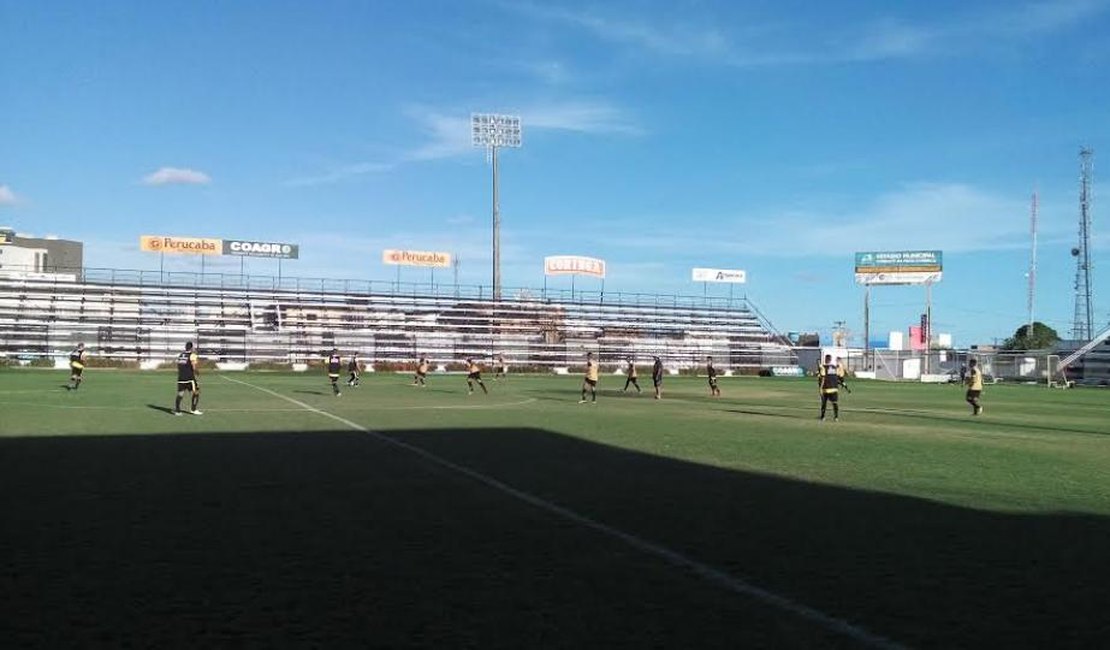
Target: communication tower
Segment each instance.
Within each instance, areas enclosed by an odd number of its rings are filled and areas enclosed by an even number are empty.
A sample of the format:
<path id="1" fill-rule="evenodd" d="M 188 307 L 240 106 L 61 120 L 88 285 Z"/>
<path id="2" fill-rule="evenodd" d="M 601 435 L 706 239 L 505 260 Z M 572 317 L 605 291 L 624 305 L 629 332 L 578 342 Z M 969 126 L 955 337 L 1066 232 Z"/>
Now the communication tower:
<path id="1" fill-rule="evenodd" d="M 1072 339 L 1079 341 L 1087 341 L 1093 336 L 1093 328 L 1091 272 L 1092 268 L 1090 252 L 1091 224 L 1091 206 L 1092 196 L 1091 191 L 1093 171 L 1093 150 L 1084 146 L 1080 151 L 1080 205 L 1078 243 L 1071 251 L 1072 256 L 1076 258 L 1075 305 L 1072 332 Z"/>

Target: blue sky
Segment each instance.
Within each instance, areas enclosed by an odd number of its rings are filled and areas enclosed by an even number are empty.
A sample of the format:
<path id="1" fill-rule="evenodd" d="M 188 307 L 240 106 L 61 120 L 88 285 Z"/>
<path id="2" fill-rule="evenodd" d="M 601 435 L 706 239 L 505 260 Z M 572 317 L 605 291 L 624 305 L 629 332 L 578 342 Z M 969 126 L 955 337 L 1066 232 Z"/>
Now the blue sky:
<path id="1" fill-rule="evenodd" d="M 502 153 L 503 279 L 506 285 L 540 286 L 545 254 L 586 254 L 609 261 L 607 289 L 702 293 L 689 279 L 693 266 L 744 268 L 750 275 L 745 291 L 781 330 L 826 331 L 840 318 L 862 333 L 862 289 L 852 282 L 852 252 L 859 250 L 942 249 L 946 276 L 934 291 L 935 330 L 954 333 L 958 346 L 1006 337 L 1025 319 L 1029 197 L 1036 186 L 1041 198 L 1038 317 L 1066 334 L 1071 322 L 1080 145 L 1095 148 L 1095 300 L 1098 321 L 1110 321 L 1110 227 L 1101 197 L 1109 197 L 1110 112 L 1110 2 L 1102 0 L 871 2 L 503 2 L 499 1 L 150 3 L 0 1 L 0 222 L 24 232 L 84 239 L 89 265 L 157 269 L 158 259 L 136 251 L 140 233 L 271 239 L 301 243 L 301 259 L 283 269 L 289 275 L 391 279 L 394 271 L 380 264 L 381 248 L 447 249 L 460 255 L 462 282 L 489 283 L 490 171 L 483 152 L 469 146 L 467 123 L 471 111 L 520 113 L 524 122 L 524 148 Z M 874 293 L 873 333 L 905 329 L 923 309 L 924 289 L 892 287 Z M 249 272 L 271 273 L 275 263 L 251 259 Z M 178 258 L 175 268 L 197 267 L 196 259 Z M 220 262 L 237 273 L 237 260 Z"/>

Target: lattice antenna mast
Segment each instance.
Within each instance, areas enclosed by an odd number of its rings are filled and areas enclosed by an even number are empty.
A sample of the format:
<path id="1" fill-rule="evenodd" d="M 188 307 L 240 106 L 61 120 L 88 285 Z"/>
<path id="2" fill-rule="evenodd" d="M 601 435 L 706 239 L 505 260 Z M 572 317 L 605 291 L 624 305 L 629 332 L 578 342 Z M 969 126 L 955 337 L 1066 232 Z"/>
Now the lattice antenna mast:
<path id="1" fill-rule="evenodd" d="M 1028 316 L 1028 324 L 1027 337 L 1032 337 L 1034 320 L 1037 264 L 1037 237 L 1038 215 L 1038 194 L 1035 189 L 1032 197 L 1030 221 L 1031 243 L 1031 253 L 1028 274 L 1028 294 L 1027 298 Z"/>
<path id="2" fill-rule="evenodd" d="M 1092 183 L 1093 171 L 1093 150 L 1087 147 L 1080 149 L 1080 204 L 1078 245 L 1071 251 L 1076 260 L 1077 265 L 1075 285 L 1075 307 L 1072 334 L 1073 340 L 1084 341 L 1089 340 L 1093 333 L 1093 325 L 1091 272 L 1092 268 L 1090 255 Z"/>

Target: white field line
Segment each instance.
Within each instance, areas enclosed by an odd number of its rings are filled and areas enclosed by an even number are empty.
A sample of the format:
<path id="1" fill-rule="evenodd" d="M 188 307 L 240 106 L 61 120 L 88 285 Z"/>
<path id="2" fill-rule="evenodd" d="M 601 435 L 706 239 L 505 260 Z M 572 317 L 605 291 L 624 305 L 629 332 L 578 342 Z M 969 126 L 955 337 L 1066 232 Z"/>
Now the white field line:
<path id="1" fill-rule="evenodd" d="M 535 402 L 537 398 L 531 398 L 515 402 L 474 405 L 438 406 L 386 407 L 357 407 L 345 409 L 359 412 L 368 411 L 372 412 L 387 411 L 426 410 L 474 410 L 504 408 L 525 405 Z M 8 405 L 31 406 L 38 408 L 71 409 L 78 410 L 109 410 L 113 411 L 124 410 L 149 410 L 149 407 L 107 406 L 87 405 L 73 405 L 20 401 L 14 401 L 0 400 L 0 405 Z M 304 408 L 204 408 L 205 413 L 262 413 L 303 412 Z"/>
<path id="2" fill-rule="evenodd" d="M 796 615 L 828 630 L 845 636 L 870 647 L 881 648 L 900 648 L 904 646 L 847 621 L 758 586 L 715 567 L 690 558 L 665 546 L 590 518 L 575 511 L 514 487 L 473 469 L 453 462 L 426 450 L 369 429 L 349 420 L 261 386 L 224 376 L 225 380 L 251 387 L 343 424 L 353 430 L 362 432 L 388 445 L 408 451 L 442 467 L 452 470 L 509 496 L 606 536 L 620 541 L 633 548 L 697 575 L 707 581 L 734 593 L 753 598 L 762 603 Z"/>

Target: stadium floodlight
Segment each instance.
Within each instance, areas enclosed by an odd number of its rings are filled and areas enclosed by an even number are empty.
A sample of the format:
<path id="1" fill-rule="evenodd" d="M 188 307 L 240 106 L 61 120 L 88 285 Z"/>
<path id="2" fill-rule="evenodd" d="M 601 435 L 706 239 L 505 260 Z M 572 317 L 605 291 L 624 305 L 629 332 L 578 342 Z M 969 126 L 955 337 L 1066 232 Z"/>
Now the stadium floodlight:
<path id="1" fill-rule="evenodd" d="M 522 125 L 520 116 L 483 113 L 473 113 L 471 117 L 471 134 L 473 146 L 486 148 L 489 153 L 492 166 L 492 210 L 493 286 L 494 300 L 501 300 L 500 248 L 499 179 L 497 151 L 501 147 L 517 148 L 521 147 L 522 137 Z"/>

